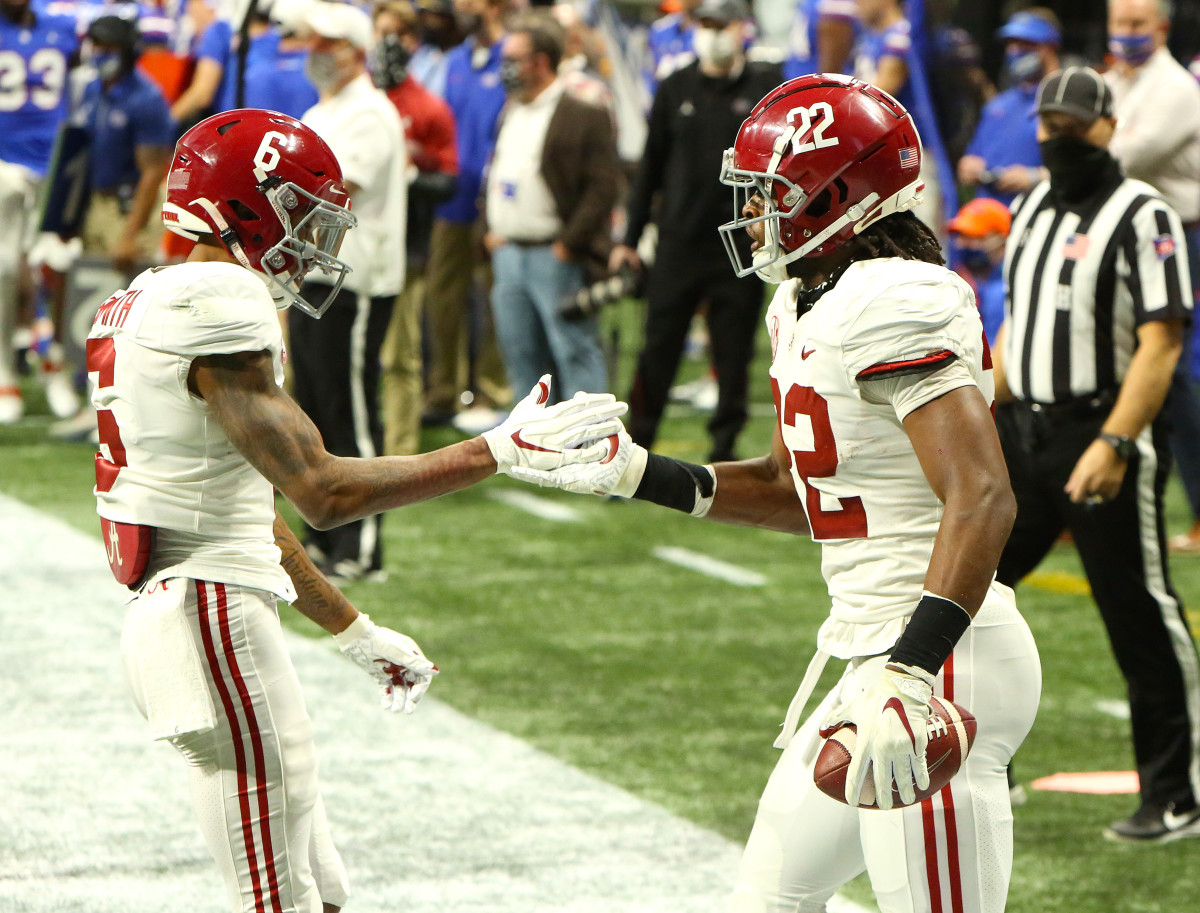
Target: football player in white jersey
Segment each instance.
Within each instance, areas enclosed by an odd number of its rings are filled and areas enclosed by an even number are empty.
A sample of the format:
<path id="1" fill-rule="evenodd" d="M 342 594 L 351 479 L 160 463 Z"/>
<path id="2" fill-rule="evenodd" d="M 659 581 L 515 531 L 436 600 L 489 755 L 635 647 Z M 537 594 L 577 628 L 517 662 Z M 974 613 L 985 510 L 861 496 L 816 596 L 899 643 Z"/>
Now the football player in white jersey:
<path id="1" fill-rule="evenodd" d="M 468 486 L 517 461 L 548 467 L 612 456 L 607 436 L 616 432 L 623 407 L 608 396 L 581 395 L 550 408 L 548 377 L 489 435 L 418 456 L 352 460 L 327 453 L 312 423 L 282 388 L 284 352 L 277 307 L 294 305 L 318 317 L 323 307 L 298 296 L 299 281 L 313 267 L 334 276 L 330 299 L 348 269 L 336 256 L 342 235 L 355 224 L 336 157 L 312 130 L 284 114 L 238 109 L 204 120 L 179 139 L 170 173 L 163 223 L 197 242 L 186 263 L 146 271 L 100 306 L 85 349 L 101 443 L 96 459 L 98 509 L 114 576 L 136 592 L 123 628 L 122 655 L 128 684 L 156 739 L 169 740 L 189 762 L 191 790 L 207 843 L 224 877 L 230 910 L 264 913 L 328 913 L 341 907 L 348 893 L 346 874 L 329 834 L 317 781 L 312 729 L 275 609 L 281 598 L 334 635 L 341 649 L 379 683 L 384 708 L 411 713 L 437 671 L 411 638 L 372 623 L 318 572 L 275 509 L 275 488 L 315 527 L 324 528 Z"/>
<path id="2" fill-rule="evenodd" d="M 817 913 L 840 886 L 866 870 L 884 913 L 997 913 L 1004 908 L 1012 863 L 1012 819 L 1005 768 L 1032 725 L 1041 690 L 1037 648 L 1009 590 L 993 578 L 1016 508 L 990 410 L 993 394 L 990 358 L 971 290 L 944 263 L 934 234 L 910 212 L 920 193 L 920 140 L 908 112 L 886 93 L 845 76 L 811 75 L 789 81 L 766 96 L 750 114 L 725 158 L 721 180 L 735 188 L 735 217 L 721 232 L 748 231 L 754 241 L 752 263 L 741 263 L 734 245 L 726 244 L 739 276 L 755 271 L 779 286 L 766 317 L 773 351 L 771 374 L 778 419 L 772 452 L 762 459 L 698 466 L 648 453 L 621 434 L 615 460 L 544 471 L 517 467 L 511 474 L 543 485 L 644 499 L 714 520 L 810 535 L 822 543 L 822 566 L 833 604 L 818 634 L 818 651 L 787 714 L 777 746 L 785 749 L 762 797 L 731 905 L 735 913 Z M 931 798 L 914 803 L 915 789 L 927 787 L 926 730 L 933 693 L 960 703 L 976 716 L 979 733 L 960 774 Z M 859 740 L 847 776 L 845 805 L 817 790 L 812 776 L 824 725 L 854 722 Z M 846 660 L 845 674 L 803 722 L 803 710 L 826 659 Z M 854 808 L 868 777 L 882 809 Z"/>

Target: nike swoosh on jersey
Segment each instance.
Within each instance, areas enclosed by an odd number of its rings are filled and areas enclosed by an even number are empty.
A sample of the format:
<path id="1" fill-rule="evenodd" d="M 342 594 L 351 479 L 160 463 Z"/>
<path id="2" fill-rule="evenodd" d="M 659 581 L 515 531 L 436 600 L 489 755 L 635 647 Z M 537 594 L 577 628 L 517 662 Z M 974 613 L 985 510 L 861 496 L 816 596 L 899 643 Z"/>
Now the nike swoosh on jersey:
<path id="1" fill-rule="evenodd" d="M 815 348 L 811 349 L 806 349 L 802 348 L 801 355 L 801 359 L 805 360 L 816 351 Z"/>

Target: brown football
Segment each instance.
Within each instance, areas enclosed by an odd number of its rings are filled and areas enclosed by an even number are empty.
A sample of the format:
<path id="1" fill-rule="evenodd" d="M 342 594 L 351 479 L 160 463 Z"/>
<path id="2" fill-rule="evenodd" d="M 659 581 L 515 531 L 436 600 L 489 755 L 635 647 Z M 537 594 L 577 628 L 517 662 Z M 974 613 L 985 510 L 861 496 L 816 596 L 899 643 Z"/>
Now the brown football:
<path id="1" fill-rule="evenodd" d="M 929 739 L 926 755 L 930 779 L 928 789 L 917 789 L 914 804 L 933 795 L 946 785 L 958 771 L 968 754 L 975 738 L 977 724 L 973 715 L 963 707 L 945 699 L 934 697 L 930 701 L 933 709 L 928 727 Z M 852 724 L 843 724 L 829 733 L 819 754 L 814 769 L 814 779 L 819 790 L 845 804 L 846 772 L 856 745 L 856 727 Z M 877 808 L 873 779 L 869 775 L 864 782 L 858 808 Z M 898 792 L 893 789 L 893 807 L 902 806 Z"/>

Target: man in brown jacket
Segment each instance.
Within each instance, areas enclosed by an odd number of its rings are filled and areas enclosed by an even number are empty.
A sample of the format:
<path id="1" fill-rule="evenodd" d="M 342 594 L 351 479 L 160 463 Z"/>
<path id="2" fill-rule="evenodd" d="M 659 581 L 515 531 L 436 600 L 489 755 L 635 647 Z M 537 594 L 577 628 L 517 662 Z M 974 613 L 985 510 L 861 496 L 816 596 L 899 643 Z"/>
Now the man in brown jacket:
<path id="1" fill-rule="evenodd" d="M 532 387 L 544 373 L 555 373 L 559 397 L 568 398 L 578 391 L 598 392 L 609 389 L 595 318 L 569 322 L 560 315 L 560 300 L 580 289 L 591 273 L 602 273 L 609 254 L 611 213 L 618 194 L 620 171 L 611 119 L 605 111 L 567 94 L 556 73 L 563 51 L 563 29 L 550 16 L 530 14 L 512 24 L 502 47 L 501 75 L 508 97 L 487 182 L 487 247 L 492 253 L 494 281 L 491 300 L 496 331 L 509 381 L 515 391 Z"/>

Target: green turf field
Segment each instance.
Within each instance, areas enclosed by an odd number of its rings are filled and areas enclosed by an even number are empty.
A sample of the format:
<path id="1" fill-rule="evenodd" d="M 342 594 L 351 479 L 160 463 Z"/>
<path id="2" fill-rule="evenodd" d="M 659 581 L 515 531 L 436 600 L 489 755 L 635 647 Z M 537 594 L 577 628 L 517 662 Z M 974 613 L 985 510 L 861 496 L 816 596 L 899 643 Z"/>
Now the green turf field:
<path id="1" fill-rule="evenodd" d="M 770 745 L 814 647 L 814 634 L 828 607 L 816 546 L 806 540 L 700 522 L 638 502 L 615 502 L 547 492 L 497 478 L 462 493 L 391 514 L 385 524 L 388 582 L 356 584 L 347 591 L 360 609 L 414 636 L 443 669 L 433 691 L 443 701 L 739 842 L 747 835 L 760 791 L 778 753 Z M 1197 840 L 1150 848 L 1112 845 L 1100 837 L 1102 826 L 1133 811 L 1133 796 L 1097 797 L 1031 791 L 1028 804 L 1016 810 L 1016 860 L 1009 909 L 1015 913 L 1128 913 L 1195 909 Z M 1123 687 L 1097 614 L 1088 596 L 1026 584 L 1018 596 L 1041 649 L 1045 681 L 1039 721 L 1017 758 L 1022 782 L 1060 771 L 1123 770 L 1132 764 L 1127 723 L 1097 709 L 1096 702 L 1123 700 Z M 47 442 L 47 419 L 37 389 L 29 384 L 30 416 L 14 427 L 0 428 L 0 490 L 95 534 L 90 446 Z M 662 545 L 680 546 L 736 565 L 765 577 L 763 586 L 740 587 L 664 562 L 652 553 Z M 658 450 L 695 461 L 706 456 L 705 416 L 676 408 L 665 423 Z M 759 406 L 742 443 L 744 455 L 764 453 L 772 430 L 764 360 L 755 366 L 754 397 Z M 501 492 L 522 492 L 578 511 L 570 523 L 537 518 L 495 497 Z M 1200 558 L 1177 558 L 1173 565 L 1176 586 L 1186 603 L 1200 609 Z M 1079 576 L 1079 565 L 1070 547 L 1059 547 L 1042 569 Z M 1178 488 L 1171 489 L 1172 533 L 1189 523 Z M 452 432 L 426 433 L 427 449 L 458 439 Z M 869 889 L 860 881 L 846 893 L 868 903 Z M 298 630 L 318 634 L 304 619 L 285 612 Z M 622 391 L 629 373 L 628 351 L 619 367 Z M 624 326 L 632 326 L 632 305 L 622 305 Z M 701 370 L 690 362 L 682 380 Z"/>

